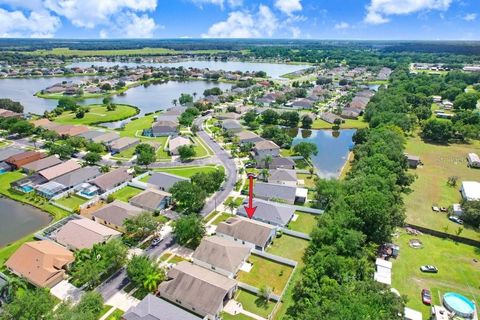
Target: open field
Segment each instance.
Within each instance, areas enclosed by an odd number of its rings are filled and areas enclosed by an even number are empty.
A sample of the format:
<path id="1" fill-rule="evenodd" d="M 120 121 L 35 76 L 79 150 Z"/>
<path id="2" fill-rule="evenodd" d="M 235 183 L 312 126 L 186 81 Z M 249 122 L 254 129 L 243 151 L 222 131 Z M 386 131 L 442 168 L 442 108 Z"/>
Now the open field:
<path id="1" fill-rule="evenodd" d="M 301 263 L 303 258 L 304 253 L 309 244 L 309 241 L 283 234 L 280 238 L 274 238 L 273 243 L 268 247 L 267 252 L 275 255 L 294 260 Z"/>
<path id="2" fill-rule="evenodd" d="M 286 285 L 289 278 L 294 268 L 260 257 L 252 254 L 248 260 L 253 263 L 253 267 L 250 272 L 239 271 L 237 280 L 260 288 L 266 286 L 271 287 L 274 294 L 281 294 Z"/>
<path id="3" fill-rule="evenodd" d="M 267 318 L 272 311 L 275 305 L 275 302 L 271 301 L 266 302 L 265 300 L 252 293 L 242 289 L 238 289 L 234 299 L 242 304 L 244 310 L 254 313 L 262 317 Z"/>
<path id="4" fill-rule="evenodd" d="M 75 194 L 73 194 L 73 195 L 62 198 L 55 201 L 57 203 L 64 206 L 72 209 L 73 210 L 77 209 L 78 207 L 88 201 L 88 199 L 84 198 L 81 197 Z"/>
<path id="5" fill-rule="evenodd" d="M 157 172 L 164 172 L 188 178 L 199 172 L 206 172 L 206 173 L 215 171 L 216 170 L 224 170 L 223 167 L 216 166 L 212 165 L 207 165 L 209 166 L 204 166 L 200 167 L 196 166 L 190 166 L 171 168 L 155 168 L 154 171 Z"/>
<path id="6" fill-rule="evenodd" d="M 124 201 L 124 202 L 128 202 L 129 199 L 143 191 L 141 189 L 129 186 L 127 186 L 117 191 L 112 194 L 116 201 L 117 200 Z"/>
<path id="7" fill-rule="evenodd" d="M 117 104 L 116 110 L 112 111 L 107 111 L 106 107 L 102 105 L 92 105 L 86 106 L 91 110 L 86 113 L 84 117 L 80 119 L 76 118 L 75 113 L 67 111 L 60 116 L 56 117 L 54 121 L 59 123 L 66 124 L 77 124 L 90 125 L 114 121 L 122 120 L 133 116 L 138 114 L 139 110 L 131 106 L 119 104 Z"/>
<path id="8" fill-rule="evenodd" d="M 317 222 L 316 221 L 316 216 L 312 214 L 304 212 L 296 211 L 295 210 L 295 214 L 298 215 L 297 220 L 295 221 L 291 221 L 288 226 L 288 229 L 290 229 L 295 231 L 302 232 L 307 234 L 311 233 L 315 226 Z"/>
<path id="9" fill-rule="evenodd" d="M 476 301 L 477 305 L 480 300 L 480 266 L 480 262 L 474 262 L 473 259 L 480 260 L 480 249 L 475 247 L 457 243 L 451 240 L 439 238 L 427 235 L 411 236 L 401 229 L 399 238 L 393 241 L 401 247 L 399 257 L 393 261 L 392 287 L 398 289 L 400 294 L 408 296 L 407 306 L 420 311 L 424 314 L 424 318 L 428 318 L 429 307 L 424 305 L 421 300 L 421 290 L 426 288 L 431 290 L 433 302 L 439 304 L 444 293 L 454 291 Z M 436 274 L 425 274 L 420 271 L 419 266 L 428 264 L 435 265 L 440 271 Z M 423 244 L 423 248 L 413 249 L 408 245 L 410 239 L 419 239 Z"/>
<path id="10" fill-rule="evenodd" d="M 363 117 L 359 117 L 357 120 L 351 119 L 345 119 L 345 123 L 340 124 L 340 129 L 355 129 L 366 128 L 368 127 L 368 123 L 363 121 Z M 312 129 L 332 129 L 333 125 L 321 119 L 317 119 L 313 122 L 311 130 Z"/>
<path id="11" fill-rule="evenodd" d="M 476 141 L 471 144 L 460 144 L 442 145 L 425 143 L 420 138 L 416 137 L 408 140 L 406 147 L 406 152 L 410 154 L 420 156 L 424 165 L 414 170 L 409 170 L 413 174 L 419 176 L 411 186 L 412 192 L 405 196 L 406 212 L 407 217 L 405 222 L 435 230 L 452 234 L 456 234 L 460 226 L 448 220 L 447 214 L 436 213 L 431 210 L 432 205 L 448 207 L 455 203 L 459 203 L 461 199 L 459 189 L 462 181 L 471 180 L 480 181 L 480 170 L 467 167 L 466 156 L 468 152 L 473 152 L 480 153 L 480 142 Z M 480 233 L 471 228 L 465 226 L 460 236 L 476 240 L 480 240 Z M 459 179 L 456 187 L 447 186 L 447 179 L 451 176 L 457 176 Z"/>

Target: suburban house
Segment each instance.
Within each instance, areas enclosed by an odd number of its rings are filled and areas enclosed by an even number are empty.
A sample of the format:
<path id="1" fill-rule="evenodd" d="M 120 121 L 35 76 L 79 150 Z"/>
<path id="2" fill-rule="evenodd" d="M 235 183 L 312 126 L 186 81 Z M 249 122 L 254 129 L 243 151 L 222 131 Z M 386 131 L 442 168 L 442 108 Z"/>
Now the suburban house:
<path id="1" fill-rule="evenodd" d="M 119 139 L 120 135 L 118 133 L 114 132 L 104 132 L 104 133 L 98 136 L 92 138 L 91 141 L 97 143 L 101 143 L 108 144 L 115 140 Z"/>
<path id="2" fill-rule="evenodd" d="M 94 244 L 103 243 L 107 242 L 112 239 L 120 237 L 122 233 L 102 225 L 92 220 L 84 218 L 80 218 L 78 219 L 73 219 L 67 222 L 67 223 L 57 230 L 54 236 L 55 241 L 71 250 L 76 250 L 88 248 L 88 249 L 92 248 Z"/>
<path id="3" fill-rule="evenodd" d="M 54 179 L 52 181 L 56 182 L 65 186 L 65 189 L 70 189 L 74 187 L 91 179 L 93 179 L 101 175 L 100 168 L 97 166 L 87 166 L 70 172 Z"/>
<path id="4" fill-rule="evenodd" d="M 238 139 L 240 144 L 255 143 L 263 140 L 265 140 L 256 134 L 250 131 L 245 131 L 247 130 L 235 133 L 235 135 Z"/>
<path id="5" fill-rule="evenodd" d="M 182 146 L 188 146 L 192 145 L 192 142 L 190 138 L 182 136 L 176 136 L 178 137 L 171 138 L 169 141 L 169 145 L 168 150 L 170 155 L 177 155 L 179 154 L 178 149 Z"/>
<path id="6" fill-rule="evenodd" d="M 288 158 L 280 157 L 273 157 L 271 163 L 267 165 L 269 169 L 295 169 L 296 164 L 295 163 L 292 159 Z M 257 168 L 265 168 L 265 162 L 260 160 L 257 164 Z"/>
<path id="7" fill-rule="evenodd" d="M 153 124 L 151 128 L 152 136 L 156 137 L 163 136 L 167 136 L 176 135 L 178 132 L 179 123 L 177 121 L 167 120 L 159 120 Z"/>
<path id="8" fill-rule="evenodd" d="M 127 219 L 132 218 L 140 214 L 143 210 L 137 207 L 131 205 L 127 203 L 120 201 L 116 200 L 104 206 L 92 213 L 93 220 L 99 223 L 107 226 L 121 232 L 124 232 L 123 222 Z"/>
<path id="9" fill-rule="evenodd" d="M 268 224 L 238 216 L 226 219 L 226 221 L 219 223 L 215 231 L 217 236 L 226 238 L 241 243 L 253 249 L 264 251 L 274 238 L 276 233 L 276 228 Z"/>
<path id="10" fill-rule="evenodd" d="M 9 147 L 1 149 L 0 150 L 0 162 L 14 155 L 23 153 L 24 151 L 25 150 L 14 148 Z"/>
<path id="11" fill-rule="evenodd" d="M 35 189 L 37 193 L 48 199 L 49 199 L 59 194 L 68 188 L 62 184 L 54 181 L 50 181 L 36 186 L 35 185 Z"/>
<path id="12" fill-rule="evenodd" d="M 122 317 L 122 320 L 172 320 L 176 319 L 181 320 L 200 320 L 203 319 L 163 299 L 159 298 L 152 294 L 148 294 L 142 301 L 135 306 L 130 308 Z"/>
<path id="13" fill-rule="evenodd" d="M 252 219 L 256 220 L 272 225 L 280 227 L 285 227 L 290 221 L 293 218 L 295 210 L 292 206 L 282 204 L 258 199 L 254 199 L 253 204 L 254 207 L 257 207 L 255 214 Z M 247 217 L 247 214 L 243 204 L 237 209 L 237 215 Z"/>
<path id="14" fill-rule="evenodd" d="M 173 185 L 178 182 L 183 181 L 190 181 L 190 179 L 164 172 L 153 172 L 150 176 L 147 182 L 150 185 L 160 190 L 169 192 Z"/>
<path id="15" fill-rule="evenodd" d="M 61 163 L 63 162 L 57 157 L 58 156 L 53 155 L 42 159 L 35 161 L 29 163 L 21 166 L 22 171 L 23 171 L 28 174 L 30 174 L 52 167 Z"/>
<path id="16" fill-rule="evenodd" d="M 409 155 L 410 154 L 405 154 L 405 155 L 407 159 L 408 164 L 410 168 L 415 169 L 419 166 L 418 165 L 422 164 L 419 156 Z"/>
<path id="17" fill-rule="evenodd" d="M 265 158 L 266 156 L 277 157 L 279 156 L 280 151 L 280 147 L 276 144 L 273 142 L 269 140 L 263 140 L 255 143 L 254 149 L 253 149 L 256 156 L 256 158 L 261 159 Z"/>
<path id="18" fill-rule="evenodd" d="M 297 186 L 297 181 L 298 183 L 297 177 L 296 170 L 288 169 L 276 169 L 272 170 L 269 170 L 268 183 L 280 184 L 284 185 L 293 186 Z"/>
<path id="19" fill-rule="evenodd" d="M 42 241 L 34 241 L 25 243 L 6 261 L 5 266 L 13 273 L 20 277 L 24 278 L 33 285 L 44 288 L 51 288 L 60 282 L 64 279 L 65 269 L 75 260 L 72 252 L 57 244 L 47 240 Z"/>
<path id="20" fill-rule="evenodd" d="M 285 104 L 286 107 L 289 107 L 295 109 L 310 109 L 313 107 L 313 103 L 311 100 L 303 98 L 298 98 L 300 99 L 296 99 L 293 101 Z"/>
<path id="21" fill-rule="evenodd" d="M 59 125 L 49 129 L 53 131 L 54 131 L 60 136 L 66 136 L 64 137 L 71 136 L 75 136 L 85 132 L 89 131 L 89 128 L 85 126 L 65 125 Z"/>
<path id="22" fill-rule="evenodd" d="M 345 119 L 357 119 L 363 112 L 363 110 L 355 108 L 349 107 L 347 107 L 342 110 L 341 117 Z"/>
<path id="23" fill-rule="evenodd" d="M 255 184 L 254 193 L 256 197 L 261 199 L 268 200 L 278 201 L 283 202 L 290 204 L 294 204 L 296 202 L 304 203 L 307 199 L 308 189 L 298 188 L 294 186 L 272 183 L 256 182 Z"/>
<path id="24" fill-rule="evenodd" d="M 133 175 L 128 172 L 127 168 L 118 168 L 107 173 L 101 175 L 88 182 L 92 185 L 96 186 L 98 188 L 100 195 L 108 191 L 117 187 L 133 178 Z"/>
<path id="25" fill-rule="evenodd" d="M 462 183 L 460 191 L 462 196 L 464 200 L 469 201 L 476 201 L 480 200 L 480 182 L 474 181 L 464 181 Z"/>
<path id="26" fill-rule="evenodd" d="M 158 288 L 159 296 L 181 306 L 182 307 L 210 320 L 214 320 L 218 319 L 223 308 L 228 301 L 232 299 L 237 288 L 237 281 L 226 277 L 202 267 L 196 265 L 189 262 L 183 261 L 178 264 L 168 271 L 168 280 L 161 283 Z"/>
<path id="27" fill-rule="evenodd" d="M 25 152 L 13 155 L 4 160 L 4 161 L 10 165 L 15 169 L 17 169 L 21 167 L 22 166 L 41 159 L 44 157 L 44 154 L 39 152 L 33 151 L 27 151 Z"/>
<path id="28" fill-rule="evenodd" d="M 221 126 L 222 124 L 222 128 L 225 132 L 232 133 L 237 133 L 242 131 L 244 129 L 238 120 L 223 120 Z"/>
<path id="29" fill-rule="evenodd" d="M 149 211 L 153 212 L 158 210 L 162 210 L 169 206 L 171 201 L 171 194 L 157 189 L 147 189 L 135 196 L 130 199 L 129 202 L 132 205 L 143 209 Z"/>
<path id="30" fill-rule="evenodd" d="M 111 142 L 110 142 L 108 146 L 111 153 L 114 154 L 119 153 L 132 147 L 140 143 L 140 140 L 136 138 L 128 137 L 122 137 Z"/>
<path id="31" fill-rule="evenodd" d="M 475 153 L 468 153 L 467 158 L 469 168 L 470 167 L 475 168 L 479 168 L 480 166 L 480 157 Z"/>
<path id="32" fill-rule="evenodd" d="M 239 120 L 241 117 L 241 115 L 237 113 L 233 112 L 228 112 L 226 113 L 222 113 L 215 115 L 215 119 L 216 118 L 219 120 Z"/>
<path id="33" fill-rule="evenodd" d="M 58 177 L 73 171 L 81 168 L 81 165 L 76 161 L 72 159 L 71 159 L 67 161 L 40 171 L 37 173 L 48 181 L 52 180 Z"/>
<path id="34" fill-rule="evenodd" d="M 250 248 L 240 243 L 218 236 L 204 237 L 194 252 L 192 258 L 194 264 L 201 266 L 233 279 L 239 270 L 243 263 L 245 263 L 250 254 Z"/>
<path id="35" fill-rule="evenodd" d="M 320 119 L 321 119 L 326 122 L 331 124 L 335 124 L 336 122 L 341 123 L 345 122 L 344 121 L 341 117 L 337 115 L 330 112 L 324 112 L 320 115 Z"/>

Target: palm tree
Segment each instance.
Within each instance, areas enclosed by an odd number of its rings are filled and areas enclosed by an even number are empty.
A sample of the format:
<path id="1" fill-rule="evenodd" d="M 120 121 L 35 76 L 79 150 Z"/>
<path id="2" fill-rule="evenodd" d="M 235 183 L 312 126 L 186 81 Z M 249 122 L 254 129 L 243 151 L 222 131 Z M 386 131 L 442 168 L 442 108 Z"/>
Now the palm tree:
<path id="1" fill-rule="evenodd" d="M 36 149 L 37 151 L 37 144 L 36 144 L 38 140 L 36 137 L 32 137 L 30 141 L 33 143 L 35 151 Z"/>
<path id="2" fill-rule="evenodd" d="M 153 273 L 147 274 L 143 283 L 144 288 L 150 292 L 152 292 L 156 290 L 159 283 L 162 279 L 162 277 L 160 273 L 155 272 Z"/>
<path id="3" fill-rule="evenodd" d="M 264 160 L 265 168 L 267 168 L 268 169 L 270 164 L 272 163 L 273 159 L 271 155 L 266 155 L 264 159 L 262 160 Z"/>
<path id="4" fill-rule="evenodd" d="M 177 99 L 173 99 L 172 102 L 173 105 L 176 106 L 177 106 Z"/>
<path id="5" fill-rule="evenodd" d="M 265 182 L 266 181 L 267 181 L 270 174 L 268 169 L 265 168 L 261 170 L 260 174 Z"/>
<path id="6" fill-rule="evenodd" d="M 235 208 L 236 210 L 236 205 L 234 201 L 232 200 L 233 201 L 229 201 L 226 205 L 226 206 L 230 211 L 232 215 L 233 215 Z"/>

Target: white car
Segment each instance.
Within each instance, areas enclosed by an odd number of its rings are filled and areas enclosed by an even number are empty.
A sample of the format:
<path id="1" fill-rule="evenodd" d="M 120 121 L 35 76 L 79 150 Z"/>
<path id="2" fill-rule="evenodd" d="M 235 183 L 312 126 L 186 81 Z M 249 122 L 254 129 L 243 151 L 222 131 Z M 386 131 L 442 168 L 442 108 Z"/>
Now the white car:
<path id="1" fill-rule="evenodd" d="M 463 225 L 463 220 L 456 216 L 449 216 L 449 220 L 451 220 L 451 221 L 461 225 Z"/>

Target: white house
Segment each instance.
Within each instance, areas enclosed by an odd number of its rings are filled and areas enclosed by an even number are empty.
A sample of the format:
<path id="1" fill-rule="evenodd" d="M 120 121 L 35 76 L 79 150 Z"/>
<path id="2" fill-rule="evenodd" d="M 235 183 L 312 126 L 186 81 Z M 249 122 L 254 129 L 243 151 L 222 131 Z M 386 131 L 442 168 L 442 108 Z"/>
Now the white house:
<path id="1" fill-rule="evenodd" d="M 468 201 L 475 201 L 480 200 L 480 183 L 476 181 L 463 181 L 462 184 L 460 191 L 462 195 L 463 199 L 467 200 Z"/>

